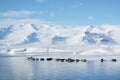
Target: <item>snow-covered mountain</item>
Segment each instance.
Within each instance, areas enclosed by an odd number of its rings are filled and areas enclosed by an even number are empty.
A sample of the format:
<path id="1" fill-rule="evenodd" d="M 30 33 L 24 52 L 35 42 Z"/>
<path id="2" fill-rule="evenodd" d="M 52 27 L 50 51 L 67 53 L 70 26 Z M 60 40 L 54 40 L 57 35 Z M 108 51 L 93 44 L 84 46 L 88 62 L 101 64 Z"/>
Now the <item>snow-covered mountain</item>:
<path id="1" fill-rule="evenodd" d="M 81 48 L 81 46 L 85 48 L 87 47 L 85 46 L 96 46 L 101 47 L 105 46 L 109 47 L 114 46 L 119 46 L 120 42 L 120 25 L 110 25 L 92 26 L 88 26 L 68 27 L 63 26 L 59 25 L 42 24 L 42 23 L 40 24 L 24 24 L 12 25 L 0 26 L 0 48 L 1 50 L 5 48 L 10 48 L 16 46 L 20 46 L 32 44 L 32 47 L 41 46 L 56 46 L 58 48 L 62 48 L 63 50 L 63 46 L 65 46 L 64 49 L 68 48 L 71 49 L 76 50 Z"/>

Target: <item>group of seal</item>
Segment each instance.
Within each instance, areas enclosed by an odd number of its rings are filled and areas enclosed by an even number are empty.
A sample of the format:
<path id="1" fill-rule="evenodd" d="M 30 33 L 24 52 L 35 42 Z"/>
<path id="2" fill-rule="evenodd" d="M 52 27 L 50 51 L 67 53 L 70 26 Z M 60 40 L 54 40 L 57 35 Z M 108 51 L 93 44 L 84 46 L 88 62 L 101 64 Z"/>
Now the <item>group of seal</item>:
<path id="1" fill-rule="evenodd" d="M 50 58 L 52 57 L 46 58 L 39 58 L 31 57 L 27 57 L 28 60 L 31 60 L 36 61 L 34 60 L 39 61 L 37 60 L 44 61 L 50 61 L 54 60 L 58 62 L 79 62 L 79 61 L 83 62 L 87 62 L 87 59 L 79 59 L 67 58 Z M 107 61 L 105 59 L 101 58 L 100 61 L 102 62 Z M 111 59 L 112 62 L 116 62 L 118 60 L 116 59 Z"/>

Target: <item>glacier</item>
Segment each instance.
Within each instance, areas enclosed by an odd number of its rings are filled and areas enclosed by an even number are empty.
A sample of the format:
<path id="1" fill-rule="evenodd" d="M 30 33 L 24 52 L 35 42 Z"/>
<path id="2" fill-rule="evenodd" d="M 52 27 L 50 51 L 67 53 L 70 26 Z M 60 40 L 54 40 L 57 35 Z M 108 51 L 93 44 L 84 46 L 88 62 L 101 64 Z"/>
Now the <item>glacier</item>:
<path id="1" fill-rule="evenodd" d="M 98 25 L 92 26 L 88 25 L 84 26 L 65 26 L 52 24 L 38 23 L 33 24 L 33 23 L 21 23 L 19 24 L 14 24 L 4 25 L 0 25 L 0 53 L 8 53 L 12 54 L 17 53 L 27 53 L 42 52 L 46 52 L 49 46 L 50 52 L 74 52 L 78 53 L 82 55 L 107 55 L 120 54 L 120 25 L 107 25 L 109 24 L 102 25 Z"/>

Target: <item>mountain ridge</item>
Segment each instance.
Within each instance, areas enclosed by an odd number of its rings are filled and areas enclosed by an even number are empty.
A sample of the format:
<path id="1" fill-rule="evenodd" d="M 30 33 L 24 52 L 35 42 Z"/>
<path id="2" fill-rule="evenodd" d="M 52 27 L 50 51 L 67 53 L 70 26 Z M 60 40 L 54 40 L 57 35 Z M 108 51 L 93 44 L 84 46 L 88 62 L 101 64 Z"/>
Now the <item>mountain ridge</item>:
<path id="1" fill-rule="evenodd" d="M 40 24 L 41 25 L 31 24 L 24 24 L 20 25 L 11 25 L 7 27 L 3 28 L 5 27 L 0 28 L 1 37 L 0 38 L 0 43 L 7 43 L 9 46 L 21 44 L 22 45 L 28 43 L 36 42 L 40 42 L 45 44 L 58 45 L 63 44 L 61 43 L 68 45 L 72 44 L 75 45 L 82 43 L 87 43 L 92 45 L 101 44 L 107 45 L 118 44 L 120 43 L 120 39 L 118 34 L 120 34 L 119 29 L 120 31 L 120 27 L 116 26 L 107 25 L 97 26 L 92 26 L 74 27 L 66 27 L 54 25 Z M 117 36 L 119 37 L 116 37 Z"/>
<path id="2" fill-rule="evenodd" d="M 119 43 L 120 45 L 120 26 L 118 25 L 108 25 L 94 26 L 90 26 L 72 27 L 67 27 L 59 25 L 43 24 L 39 23 L 41 24 L 25 24 L 9 25 L 0 27 L 0 36 L 1 34 L 0 41 L 0 51 L 10 53 L 10 54 L 15 53 L 26 53 L 43 52 L 47 52 L 47 48 L 49 47 L 50 48 L 50 52 L 74 52 L 79 53 L 82 55 L 98 55 L 103 54 L 107 55 L 115 53 L 115 54 L 119 54 L 120 51 L 118 49 L 120 48 Z M 24 52 L 21 52 L 22 51 Z"/>

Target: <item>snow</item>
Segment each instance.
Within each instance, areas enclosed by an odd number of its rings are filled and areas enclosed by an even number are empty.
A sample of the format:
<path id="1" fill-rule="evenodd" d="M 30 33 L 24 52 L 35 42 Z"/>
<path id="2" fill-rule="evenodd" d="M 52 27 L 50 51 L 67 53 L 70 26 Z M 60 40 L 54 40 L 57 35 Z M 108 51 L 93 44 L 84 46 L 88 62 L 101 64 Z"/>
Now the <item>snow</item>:
<path id="1" fill-rule="evenodd" d="M 61 52 L 72 53 L 77 52 L 74 54 L 87 55 L 98 55 L 96 56 L 103 55 L 113 55 L 120 54 L 120 25 L 107 25 L 109 24 L 104 25 L 88 26 L 90 25 L 84 26 L 71 27 L 67 27 L 60 25 L 56 25 L 40 23 L 34 23 L 34 24 L 23 22 L 23 23 L 11 25 L 10 24 L 6 25 L 1 25 L 0 30 L 5 33 L 6 33 L 3 37 L 0 37 L 0 52 L 5 52 L 10 54 L 23 53 L 34 53 L 47 52 L 48 46 L 49 48 L 49 52 Z M 10 31 L 7 33 L 6 34 L 7 31 L 5 30 L 9 30 L 10 27 Z"/>

